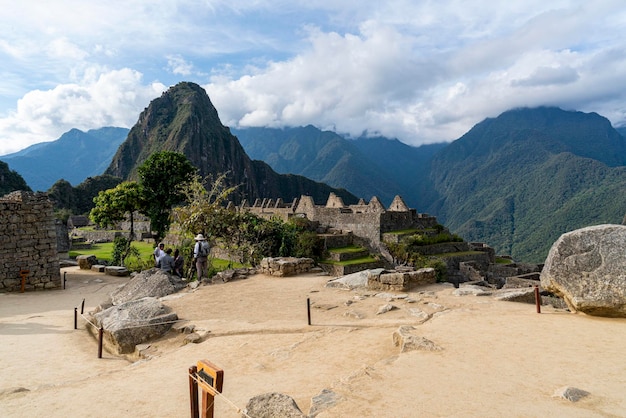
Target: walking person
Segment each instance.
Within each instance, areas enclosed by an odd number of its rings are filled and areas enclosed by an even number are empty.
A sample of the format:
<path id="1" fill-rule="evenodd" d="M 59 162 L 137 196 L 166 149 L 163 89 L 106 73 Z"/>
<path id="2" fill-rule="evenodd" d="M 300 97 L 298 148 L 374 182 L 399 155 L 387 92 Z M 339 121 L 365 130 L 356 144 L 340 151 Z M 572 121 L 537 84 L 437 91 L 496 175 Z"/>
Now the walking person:
<path id="1" fill-rule="evenodd" d="M 195 238 L 196 243 L 194 247 L 194 257 L 198 278 L 199 282 L 205 275 L 208 279 L 208 257 L 210 250 L 209 245 L 205 238 L 202 234 L 198 234 Z"/>

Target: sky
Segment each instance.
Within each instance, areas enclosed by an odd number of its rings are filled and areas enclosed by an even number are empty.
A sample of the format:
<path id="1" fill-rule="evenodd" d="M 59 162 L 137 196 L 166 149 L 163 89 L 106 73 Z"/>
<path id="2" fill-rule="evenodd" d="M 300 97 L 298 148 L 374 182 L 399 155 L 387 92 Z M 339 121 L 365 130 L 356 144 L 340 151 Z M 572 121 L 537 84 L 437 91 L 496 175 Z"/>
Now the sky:
<path id="1" fill-rule="evenodd" d="M 506 0 L 331 0 L 166 0 L 161 2 L 138 0 L 49 0 L 0 1 L 0 155 L 15 152 L 36 143 L 55 140 L 73 127 L 85 131 L 106 126 L 132 127 L 146 106 L 170 87 L 183 80 L 198 83 L 206 90 L 224 125 L 239 128 L 254 126 L 279 127 L 309 125 L 349 136 L 382 135 L 413 145 L 456 140 L 480 121 L 517 107 L 558 106 L 567 110 L 595 112 L 608 118 L 614 126 L 626 126 L 626 6 L 622 0 Z"/>

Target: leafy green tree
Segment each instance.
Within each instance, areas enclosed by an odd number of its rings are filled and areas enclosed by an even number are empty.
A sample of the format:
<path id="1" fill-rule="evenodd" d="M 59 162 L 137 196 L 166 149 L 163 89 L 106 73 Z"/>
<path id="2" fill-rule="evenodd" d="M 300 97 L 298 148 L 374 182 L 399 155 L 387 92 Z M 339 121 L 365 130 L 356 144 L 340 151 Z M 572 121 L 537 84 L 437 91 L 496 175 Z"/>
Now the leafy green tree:
<path id="1" fill-rule="evenodd" d="M 129 244 L 134 238 L 134 222 L 133 213 L 143 209 L 142 186 L 135 182 L 122 182 L 114 188 L 102 191 L 93 199 L 95 206 L 90 212 L 89 217 L 93 222 L 102 227 L 107 227 L 124 220 L 128 214 L 130 223 Z"/>
<path id="2" fill-rule="evenodd" d="M 168 231 L 170 224 L 170 212 L 174 206 L 184 201 L 185 197 L 181 187 L 192 179 L 197 170 L 183 154 L 169 151 L 163 151 L 152 154 L 138 169 L 140 183 L 143 187 L 144 205 L 144 213 L 150 218 L 152 229 L 156 233 L 155 240 L 160 241 Z"/>

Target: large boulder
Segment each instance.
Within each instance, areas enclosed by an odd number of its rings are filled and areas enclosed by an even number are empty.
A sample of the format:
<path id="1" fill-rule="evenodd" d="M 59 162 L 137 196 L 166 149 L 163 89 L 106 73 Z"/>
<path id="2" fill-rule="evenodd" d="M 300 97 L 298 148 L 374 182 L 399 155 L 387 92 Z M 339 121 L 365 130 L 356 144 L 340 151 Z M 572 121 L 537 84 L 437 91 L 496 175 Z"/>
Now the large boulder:
<path id="1" fill-rule="evenodd" d="M 93 314 L 92 319 L 98 327 L 104 328 L 104 343 L 109 351 L 119 354 L 126 354 L 134 352 L 136 345 L 158 338 L 167 332 L 178 318 L 176 313 L 155 298 L 145 297 L 109 307 Z"/>
<path id="2" fill-rule="evenodd" d="M 111 293 L 111 301 L 113 305 L 118 305 L 130 301 L 146 297 L 160 298 L 174 293 L 188 285 L 177 276 L 169 274 L 157 268 L 153 268 L 148 270 L 143 271 L 136 275 L 124 285 Z"/>
<path id="3" fill-rule="evenodd" d="M 564 234 L 553 244 L 540 277 L 541 287 L 562 297 L 572 311 L 578 311 L 591 315 L 611 317 L 626 317 L 626 225 L 599 225 L 580 229 Z"/>

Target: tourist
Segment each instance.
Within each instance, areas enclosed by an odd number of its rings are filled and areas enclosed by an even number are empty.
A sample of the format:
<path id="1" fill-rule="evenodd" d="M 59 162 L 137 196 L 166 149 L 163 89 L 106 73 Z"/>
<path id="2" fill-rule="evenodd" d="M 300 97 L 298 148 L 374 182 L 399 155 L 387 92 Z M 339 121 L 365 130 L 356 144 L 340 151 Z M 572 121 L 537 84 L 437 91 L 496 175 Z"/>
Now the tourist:
<path id="1" fill-rule="evenodd" d="M 183 276 L 184 262 L 184 258 L 181 254 L 179 250 L 180 249 L 176 249 L 174 253 L 174 267 L 173 271 L 177 276 L 182 278 Z"/>
<path id="2" fill-rule="evenodd" d="M 160 269 L 165 272 L 168 273 L 173 273 L 174 267 L 174 259 L 171 255 L 173 249 L 169 248 L 165 250 L 164 254 L 159 260 Z"/>
<path id="3" fill-rule="evenodd" d="M 202 280 L 203 277 L 207 276 L 208 271 L 208 257 L 210 249 L 209 245 L 205 238 L 202 234 L 198 234 L 195 238 L 196 243 L 194 247 L 194 258 L 197 272 L 198 280 Z"/>
<path id="4" fill-rule="evenodd" d="M 159 265 L 159 261 L 161 257 L 165 254 L 164 249 L 164 243 L 160 243 L 155 249 L 153 253 L 154 260 L 155 264 L 155 267 L 160 267 Z"/>

